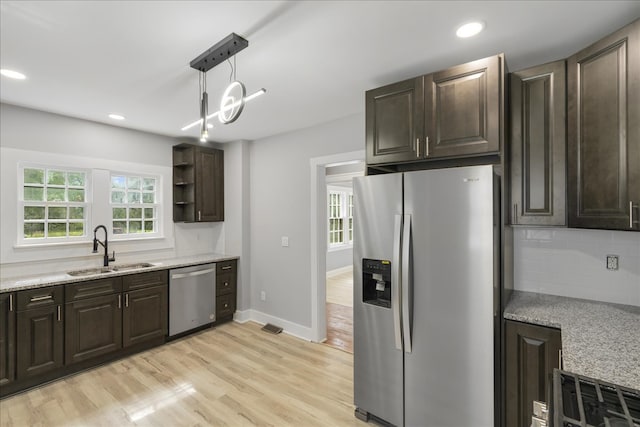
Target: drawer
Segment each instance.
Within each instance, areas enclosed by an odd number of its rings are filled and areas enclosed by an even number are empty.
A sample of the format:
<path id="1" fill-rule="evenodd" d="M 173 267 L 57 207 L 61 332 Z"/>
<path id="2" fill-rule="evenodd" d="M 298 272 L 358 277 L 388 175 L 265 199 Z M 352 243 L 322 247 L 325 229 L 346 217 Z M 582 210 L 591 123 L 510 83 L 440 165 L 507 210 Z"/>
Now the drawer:
<path id="1" fill-rule="evenodd" d="M 228 273 L 223 274 L 219 274 L 216 278 L 216 296 L 234 293 L 235 295 L 236 289 L 236 284 L 235 275 Z"/>
<path id="2" fill-rule="evenodd" d="M 156 271 L 135 274 L 127 275 L 122 277 L 123 286 L 122 287 L 123 291 L 133 290 L 156 286 L 166 285 L 168 282 L 168 270 L 160 270 Z"/>
<path id="3" fill-rule="evenodd" d="M 235 273 L 236 269 L 236 260 L 230 260 L 226 261 L 216 262 L 217 274 L 234 273 Z"/>
<path id="4" fill-rule="evenodd" d="M 216 297 L 216 319 L 218 320 L 225 317 L 231 316 L 235 311 L 236 307 L 235 294 L 229 294 Z"/>
<path id="5" fill-rule="evenodd" d="M 65 285 L 65 302 L 71 302 L 82 299 L 101 296 L 110 295 L 116 293 L 120 293 L 122 290 L 122 277 L 114 277 L 105 279 L 93 280 L 84 282 L 69 284 Z"/>
<path id="6" fill-rule="evenodd" d="M 20 291 L 17 294 L 17 311 L 22 311 L 32 309 L 58 305 L 64 303 L 64 286 L 54 286 L 49 287 Z"/>

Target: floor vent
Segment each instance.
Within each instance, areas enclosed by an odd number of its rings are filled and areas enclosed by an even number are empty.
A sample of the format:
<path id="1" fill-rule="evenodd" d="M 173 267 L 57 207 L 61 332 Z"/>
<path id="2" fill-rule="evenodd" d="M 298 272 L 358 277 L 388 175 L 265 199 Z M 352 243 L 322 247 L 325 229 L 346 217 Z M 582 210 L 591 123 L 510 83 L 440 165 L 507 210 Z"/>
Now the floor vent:
<path id="1" fill-rule="evenodd" d="M 275 334 L 280 334 L 278 333 L 282 332 L 283 328 L 276 326 L 270 323 L 266 323 L 262 328 L 262 330 L 267 332 Z"/>

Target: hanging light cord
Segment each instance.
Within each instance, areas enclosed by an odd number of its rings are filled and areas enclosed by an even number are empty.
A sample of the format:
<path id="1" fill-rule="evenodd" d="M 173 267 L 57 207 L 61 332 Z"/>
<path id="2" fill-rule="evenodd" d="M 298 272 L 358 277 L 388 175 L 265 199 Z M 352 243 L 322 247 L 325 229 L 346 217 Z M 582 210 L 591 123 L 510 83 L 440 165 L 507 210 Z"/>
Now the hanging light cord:
<path id="1" fill-rule="evenodd" d="M 236 69 L 237 71 L 236 62 L 236 57 L 234 54 L 233 58 L 234 60 L 232 65 L 230 59 L 227 59 L 227 63 L 228 62 L 231 69 L 229 80 L 231 82 L 237 80 L 236 77 Z"/>

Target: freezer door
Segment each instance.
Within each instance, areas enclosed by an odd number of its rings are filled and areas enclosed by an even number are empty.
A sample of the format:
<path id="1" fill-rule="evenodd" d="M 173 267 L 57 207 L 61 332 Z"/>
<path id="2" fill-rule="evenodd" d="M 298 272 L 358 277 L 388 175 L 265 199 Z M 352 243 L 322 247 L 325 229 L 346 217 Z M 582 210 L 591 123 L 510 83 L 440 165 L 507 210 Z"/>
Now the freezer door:
<path id="1" fill-rule="evenodd" d="M 354 178 L 354 331 L 354 403 L 357 408 L 395 425 L 403 426 L 403 358 L 401 346 L 399 286 L 397 279 L 399 272 L 400 237 L 402 221 L 402 174 L 389 174 Z M 391 307 L 375 304 L 376 300 L 369 292 L 365 297 L 362 286 L 370 284 L 378 287 L 377 292 L 384 296 L 384 286 L 391 286 Z M 383 273 L 378 275 L 376 280 L 371 272 L 377 266 L 375 260 L 391 263 L 391 283 L 385 282 Z M 369 283 L 363 283 L 363 259 L 371 260 L 366 271 Z"/>
<path id="2" fill-rule="evenodd" d="M 410 353 L 405 353 L 405 424 L 409 426 L 494 427 L 493 250 L 493 171 L 490 165 L 406 173 L 404 178 L 405 214 L 411 216 L 412 280 L 412 297 L 409 301 L 409 319 L 403 318 L 404 328 L 410 327 L 412 347 Z"/>

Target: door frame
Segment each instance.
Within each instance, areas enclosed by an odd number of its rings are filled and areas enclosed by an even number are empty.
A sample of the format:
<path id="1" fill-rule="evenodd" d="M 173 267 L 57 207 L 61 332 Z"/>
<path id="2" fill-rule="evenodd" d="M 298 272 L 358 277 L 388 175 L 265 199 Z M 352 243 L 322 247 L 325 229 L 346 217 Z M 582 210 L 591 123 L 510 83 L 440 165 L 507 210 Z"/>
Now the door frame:
<path id="1" fill-rule="evenodd" d="M 310 158 L 310 235 L 310 244 L 311 320 L 311 339 L 315 342 L 322 342 L 326 340 L 326 314 L 325 310 L 326 296 L 326 263 L 327 243 L 326 198 L 326 167 L 365 161 L 365 150 L 360 150 L 326 156 Z"/>

